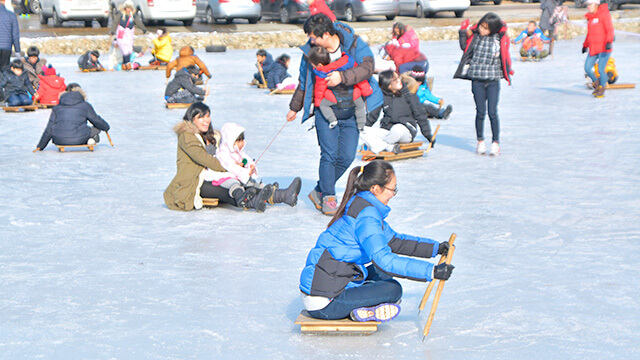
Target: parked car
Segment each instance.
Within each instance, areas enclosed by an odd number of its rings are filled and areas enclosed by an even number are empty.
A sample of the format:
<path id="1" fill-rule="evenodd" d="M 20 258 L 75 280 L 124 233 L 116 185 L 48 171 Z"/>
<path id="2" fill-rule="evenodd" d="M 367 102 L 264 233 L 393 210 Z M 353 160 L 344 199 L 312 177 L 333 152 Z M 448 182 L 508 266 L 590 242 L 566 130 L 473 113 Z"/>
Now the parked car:
<path id="1" fill-rule="evenodd" d="M 10 1 L 6 1 L 5 4 L 6 7 L 12 6 L 13 10 L 17 12 L 26 14 L 31 13 L 38 14 L 40 11 L 40 0 L 12 0 Z"/>
<path id="2" fill-rule="evenodd" d="M 108 26 L 109 10 L 109 0 L 40 0 L 41 11 L 39 15 L 41 24 L 47 24 L 49 18 L 53 19 L 53 26 L 58 27 L 62 26 L 64 21 L 76 21 L 74 20 L 84 21 L 86 27 L 92 26 L 92 21 L 97 20 L 103 28 Z"/>
<path id="3" fill-rule="evenodd" d="M 342 18 L 349 22 L 358 21 L 364 16 L 385 16 L 387 20 L 393 20 L 400 12 L 400 0 L 333 0 L 326 3 L 338 18 Z"/>
<path id="4" fill-rule="evenodd" d="M 479 4 L 483 2 L 492 2 L 496 5 L 500 5 L 502 2 L 502 0 L 471 0 L 471 5 L 475 5 Z"/>
<path id="5" fill-rule="evenodd" d="M 281 23 L 288 23 L 309 17 L 309 6 L 307 0 L 260 0 L 261 8 L 261 15 L 264 17 L 275 18 L 279 19 Z"/>
<path id="6" fill-rule="evenodd" d="M 470 0 L 400 0 L 400 15 L 414 15 L 419 18 L 426 16 L 433 16 L 436 12 L 453 11 L 456 17 L 462 17 L 465 11 L 469 9 L 470 5 Z"/>
<path id="7" fill-rule="evenodd" d="M 140 12 L 143 23 L 147 25 L 154 21 L 175 20 L 182 21 L 185 26 L 191 26 L 196 14 L 196 0 L 132 0 L 138 12 Z M 115 9 L 119 9 L 125 0 L 111 0 L 111 5 L 112 13 L 115 13 Z"/>
<path id="8" fill-rule="evenodd" d="M 245 18 L 252 24 L 257 23 L 261 17 L 261 9 L 260 0 L 196 0 L 196 17 L 205 19 L 207 23 L 214 23 L 218 20 L 223 19 L 228 23 L 230 23 L 237 18 Z"/>

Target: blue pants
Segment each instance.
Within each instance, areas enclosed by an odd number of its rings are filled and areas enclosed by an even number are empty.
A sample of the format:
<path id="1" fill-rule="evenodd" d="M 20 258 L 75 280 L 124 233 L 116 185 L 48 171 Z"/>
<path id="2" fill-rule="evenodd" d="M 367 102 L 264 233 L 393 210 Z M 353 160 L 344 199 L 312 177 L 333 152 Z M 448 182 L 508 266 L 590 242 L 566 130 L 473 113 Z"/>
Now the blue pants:
<path id="1" fill-rule="evenodd" d="M 320 110 L 315 112 L 315 125 L 321 152 L 319 168 L 319 180 L 315 190 L 321 193 L 323 197 L 329 195 L 335 195 L 335 183 L 345 172 L 349 167 L 355 158 L 359 136 L 355 116 L 351 116 L 346 120 L 341 120 L 338 115 L 338 124 L 333 128 L 329 128 L 329 122 L 325 120 Z"/>
<path id="2" fill-rule="evenodd" d="M 409 62 L 402 64 L 398 67 L 398 72 L 401 74 L 405 72 L 410 71 L 412 70 L 413 66 L 418 65 L 422 66 L 426 75 L 428 73 L 429 65 L 428 60 L 423 60 L 425 61 L 419 61 Z"/>
<path id="3" fill-rule="evenodd" d="M 342 319 L 348 317 L 352 310 L 362 307 L 369 307 L 384 303 L 395 303 L 399 301 L 402 296 L 402 288 L 399 282 L 395 280 L 390 276 L 383 273 L 378 270 L 373 265 L 367 266 L 368 276 L 364 284 L 357 287 L 346 289 L 330 302 L 325 308 L 318 310 L 308 311 L 313 318 L 329 320 Z"/>
<path id="4" fill-rule="evenodd" d="M 597 78 L 596 77 L 594 67 L 595 63 L 598 62 L 599 80 L 600 85 L 603 86 L 608 83 L 608 76 L 605 70 L 606 65 L 612 52 L 602 52 L 592 56 L 588 56 L 585 62 L 585 71 L 591 80 L 595 82 Z"/>
<path id="5" fill-rule="evenodd" d="M 31 105 L 32 103 L 31 97 L 27 94 L 12 94 L 8 96 L 7 102 L 9 106 L 16 106 Z"/>
<path id="6" fill-rule="evenodd" d="M 489 115 L 492 132 L 492 141 L 499 143 L 500 139 L 500 133 L 499 120 L 497 108 L 499 100 L 500 86 L 499 80 L 490 81 L 472 80 L 472 93 L 473 93 L 476 106 L 476 117 L 475 122 L 477 138 L 478 141 L 484 141 L 484 121 L 487 110 Z"/>

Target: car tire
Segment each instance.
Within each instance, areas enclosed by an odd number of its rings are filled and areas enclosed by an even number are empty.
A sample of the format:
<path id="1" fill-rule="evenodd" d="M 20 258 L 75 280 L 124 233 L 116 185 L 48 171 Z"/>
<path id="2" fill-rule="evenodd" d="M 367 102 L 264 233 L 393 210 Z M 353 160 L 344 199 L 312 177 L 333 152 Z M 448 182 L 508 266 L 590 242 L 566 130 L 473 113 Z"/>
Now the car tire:
<path id="1" fill-rule="evenodd" d="M 287 8 L 286 7 L 282 7 L 279 12 L 280 22 L 284 24 L 288 24 L 291 21 L 289 12 Z"/>
<path id="2" fill-rule="evenodd" d="M 92 20 L 88 20 L 84 21 L 84 26 L 90 28 L 92 27 Z"/>
<path id="3" fill-rule="evenodd" d="M 54 7 L 52 16 L 53 24 L 54 27 L 61 27 L 63 23 L 64 22 L 60 19 L 56 9 Z"/>
<path id="4" fill-rule="evenodd" d="M 214 24 L 216 23 L 216 19 L 214 16 L 212 9 L 209 7 L 207 7 L 205 19 L 206 19 L 206 23 L 210 24 Z"/>
<path id="5" fill-rule="evenodd" d="M 192 26 L 194 20 L 192 19 L 187 19 L 189 20 L 184 20 L 182 21 L 184 26 L 187 27 Z"/>
<path id="6" fill-rule="evenodd" d="M 585 7 L 585 0 L 575 0 L 574 4 L 575 6 L 575 8 L 581 8 Z"/>
<path id="7" fill-rule="evenodd" d="M 416 6 L 416 15 L 415 13 L 416 18 L 423 18 L 425 14 L 424 10 L 421 4 L 419 3 L 417 3 Z"/>
<path id="8" fill-rule="evenodd" d="M 607 1 L 608 5 L 608 9 L 611 11 L 618 10 L 620 8 L 621 4 L 616 4 L 613 0 L 609 0 Z"/>
<path id="9" fill-rule="evenodd" d="M 143 24 L 146 26 L 150 25 L 152 23 L 147 19 L 146 19 L 143 13 L 140 9 L 137 9 L 137 11 Z"/>
<path id="10" fill-rule="evenodd" d="M 455 16 L 458 18 L 464 17 L 463 16 L 465 11 L 463 10 L 457 10 L 459 11 L 454 11 Z"/>
<path id="11" fill-rule="evenodd" d="M 33 0 L 29 1 L 29 8 L 30 12 L 35 14 L 39 14 L 41 10 L 40 0 Z"/>
<path id="12" fill-rule="evenodd" d="M 386 15 L 386 19 L 389 21 L 394 20 L 396 17 L 396 15 Z"/>
<path id="13" fill-rule="evenodd" d="M 47 25 L 48 19 L 48 18 L 41 13 L 39 14 L 40 20 L 40 24 L 45 25 Z"/>
<path id="14" fill-rule="evenodd" d="M 225 21 L 226 24 L 232 24 L 234 19 L 232 18 L 226 18 Z"/>
<path id="15" fill-rule="evenodd" d="M 98 21 L 101 27 L 106 28 L 104 27 L 108 27 L 109 23 L 109 18 L 107 17 L 108 18 L 99 19 Z"/>
<path id="16" fill-rule="evenodd" d="M 256 18 L 250 18 L 246 19 L 248 20 L 249 24 L 255 24 L 261 19 L 258 17 Z"/>
<path id="17" fill-rule="evenodd" d="M 225 45 L 209 45 L 205 47 L 206 52 L 226 52 L 227 48 Z"/>
<path id="18" fill-rule="evenodd" d="M 348 22 L 355 22 L 356 20 L 353 9 L 351 6 L 347 6 L 344 13 L 345 19 Z"/>
<path id="19" fill-rule="evenodd" d="M 493 3 L 494 1 L 494 5 L 500 5 L 502 1 L 503 0 L 494 0 Z"/>

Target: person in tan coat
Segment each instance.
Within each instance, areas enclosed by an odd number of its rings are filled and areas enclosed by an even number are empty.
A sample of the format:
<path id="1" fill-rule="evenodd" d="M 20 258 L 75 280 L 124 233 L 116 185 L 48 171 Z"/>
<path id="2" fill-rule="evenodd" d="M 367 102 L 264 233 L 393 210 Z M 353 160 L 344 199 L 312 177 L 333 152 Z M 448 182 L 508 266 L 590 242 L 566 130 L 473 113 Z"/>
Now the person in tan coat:
<path id="1" fill-rule="evenodd" d="M 179 57 L 173 60 L 167 64 L 166 71 L 166 77 L 167 79 L 171 77 L 171 72 L 174 68 L 177 71 L 185 67 L 192 65 L 197 65 L 204 74 L 210 78 L 212 77 L 207 67 L 198 56 L 194 55 L 194 51 L 192 47 L 188 46 L 185 46 L 180 49 L 179 53 Z"/>

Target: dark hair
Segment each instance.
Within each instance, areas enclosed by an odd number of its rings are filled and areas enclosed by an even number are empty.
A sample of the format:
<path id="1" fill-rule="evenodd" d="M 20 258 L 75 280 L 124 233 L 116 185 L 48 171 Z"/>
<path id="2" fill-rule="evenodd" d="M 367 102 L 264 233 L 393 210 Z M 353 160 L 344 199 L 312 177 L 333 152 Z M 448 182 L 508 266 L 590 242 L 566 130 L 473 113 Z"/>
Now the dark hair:
<path id="1" fill-rule="evenodd" d="M 400 22 L 395 22 L 392 28 L 393 29 L 398 29 L 399 31 L 399 33 L 398 38 L 403 35 L 406 31 L 406 25 Z M 395 38 L 395 33 L 394 36 Z"/>
<path id="2" fill-rule="evenodd" d="M 278 62 L 279 62 L 286 67 L 286 62 L 290 60 L 290 56 L 287 54 L 282 54 L 275 60 Z"/>
<path id="3" fill-rule="evenodd" d="M 162 31 L 162 35 L 163 35 L 167 34 L 167 30 L 166 27 L 160 27 L 156 30 L 158 30 Z"/>
<path id="4" fill-rule="evenodd" d="M 202 102 L 195 102 L 188 107 L 183 118 L 184 121 L 188 121 L 193 123 L 193 120 L 197 117 L 205 116 L 210 113 L 210 109 L 207 105 Z M 200 134 L 209 144 L 216 145 L 216 141 L 214 135 L 214 131 L 212 126 L 210 122 L 207 132 L 201 133 Z"/>
<path id="5" fill-rule="evenodd" d="M 11 62 L 10 67 L 13 68 L 24 70 L 24 66 L 21 60 L 17 59 L 16 59 Z"/>
<path id="6" fill-rule="evenodd" d="M 237 142 L 238 141 L 243 141 L 245 140 L 244 131 L 240 133 L 238 137 L 237 137 L 235 141 Z"/>
<path id="7" fill-rule="evenodd" d="M 330 18 L 324 14 L 320 13 L 310 16 L 305 22 L 303 28 L 304 32 L 308 35 L 312 34 L 317 37 L 322 37 L 325 33 L 329 33 L 329 35 L 333 35 L 338 34 Z"/>
<path id="8" fill-rule="evenodd" d="M 358 166 L 352 169 L 349 174 L 345 191 L 340 205 L 338 208 L 336 213 L 328 224 L 328 228 L 343 215 L 347 204 L 348 200 L 358 192 L 363 191 L 369 191 L 371 187 L 377 185 L 382 187 L 388 184 L 391 180 L 395 173 L 391 164 L 385 161 L 379 160 L 375 160 L 362 167 L 363 166 Z"/>
<path id="9" fill-rule="evenodd" d="M 92 55 L 96 57 L 97 58 L 99 58 L 100 54 L 98 50 L 91 50 L 90 53 L 90 55 Z"/>
<path id="10" fill-rule="evenodd" d="M 81 86 L 79 84 L 75 83 L 71 83 L 66 86 L 66 91 L 73 91 L 73 90 L 78 88 L 81 89 Z"/>
<path id="11" fill-rule="evenodd" d="M 185 70 L 190 74 L 198 76 L 200 72 L 200 70 L 197 65 L 190 65 L 186 67 L 185 66 Z"/>
<path id="12" fill-rule="evenodd" d="M 532 21 L 534 20 L 530 21 L 529 20 L 529 24 L 534 24 L 534 26 L 538 26 L 537 25 L 536 21 Z"/>
<path id="13" fill-rule="evenodd" d="M 380 88 L 383 92 L 384 93 L 391 94 L 397 92 L 395 91 L 390 89 L 390 86 L 396 74 L 396 71 L 392 70 L 386 70 L 379 73 L 378 80 Z"/>
<path id="14" fill-rule="evenodd" d="M 34 56 L 38 57 L 40 53 L 39 49 L 35 46 L 30 46 L 27 50 L 27 56 L 30 57 Z"/>
<path id="15" fill-rule="evenodd" d="M 267 55 L 267 51 L 263 49 L 259 49 L 256 53 L 257 56 L 261 56 L 266 57 Z"/>
<path id="16" fill-rule="evenodd" d="M 493 35 L 499 32 L 502 28 L 504 26 L 502 21 L 498 15 L 492 12 L 488 12 L 482 17 L 478 23 L 478 25 L 483 24 L 481 23 L 486 23 L 489 29 L 490 33 L 489 35 Z"/>
<path id="17" fill-rule="evenodd" d="M 309 52 L 309 61 L 311 64 L 316 66 L 321 65 L 328 65 L 331 61 L 330 54 L 324 47 L 320 46 L 312 46 Z"/>

